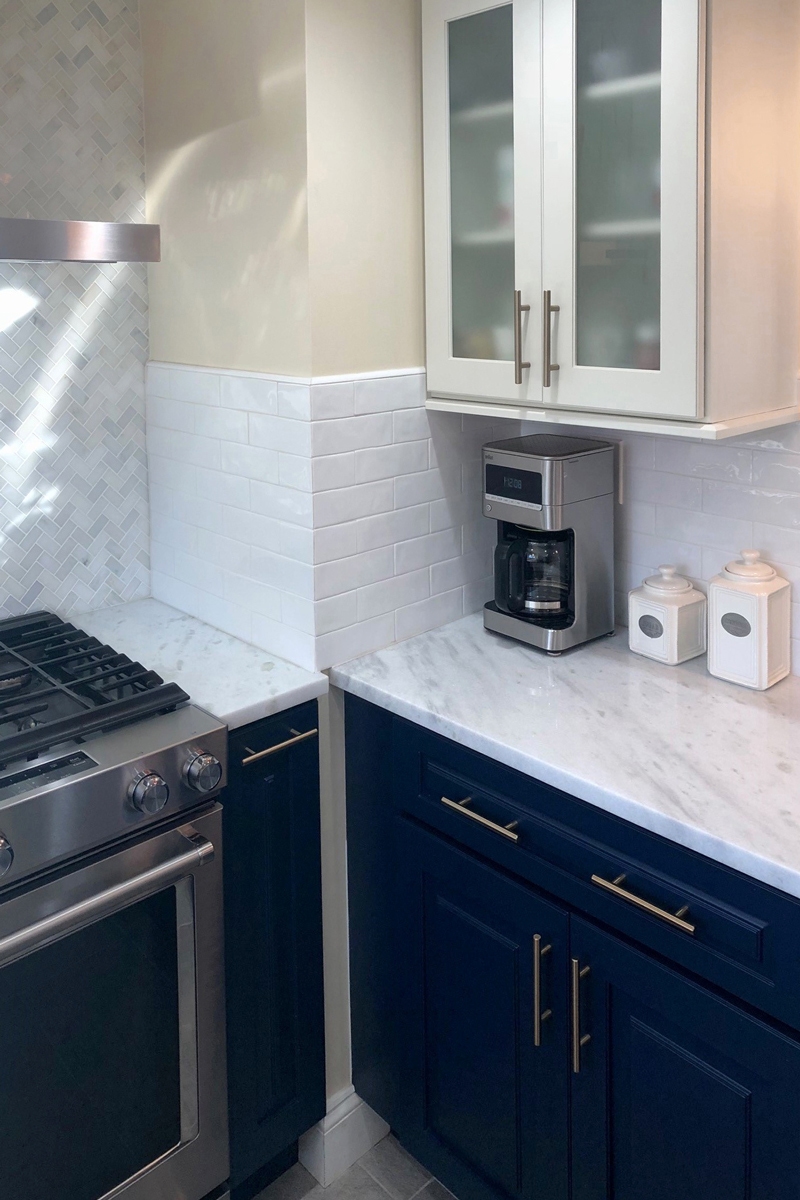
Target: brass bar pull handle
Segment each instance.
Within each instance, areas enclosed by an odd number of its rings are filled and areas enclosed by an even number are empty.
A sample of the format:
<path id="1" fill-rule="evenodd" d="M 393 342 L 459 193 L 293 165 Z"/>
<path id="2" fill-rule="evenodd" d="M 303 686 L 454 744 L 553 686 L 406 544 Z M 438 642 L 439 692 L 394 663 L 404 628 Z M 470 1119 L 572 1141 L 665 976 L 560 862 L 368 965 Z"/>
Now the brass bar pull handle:
<path id="1" fill-rule="evenodd" d="M 534 1047 L 539 1048 L 542 1044 L 542 1023 L 552 1016 L 552 1009 L 542 1010 L 542 993 L 541 960 L 553 950 L 551 945 L 542 946 L 542 936 L 536 933 L 533 940 L 533 973 L 534 995 Z"/>
<path id="2" fill-rule="evenodd" d="M 552 314 L 560 312 L 560 306 L 551 304 L 551 291 L 544 291 L 543 308 L 543 385 L 546 389 L 551 387 L 551 373 L 560 370 L 559 364 L 552 363 Z"/>
<path id="3" fill-rule="evenodd" d="M 293 737 L 281 743 L 260 752 L 254 752 L 245 747 L 249 755 L 242 760 L 242 765 L 245 766 L 261 760 L 267 757 L 310 739 L 318 736 L 318 730 L 316 728 L 304 733 L 300 733 L 294 730 L 291 730 Z"/>
<path id="4" fill-rule="evenodd" d="M 522 304 L 522 292 L 515 289 L 514 296 L 514 342 L 515 364 L 515 384 L 519 386 L 523 384 L 523 370 L 531 368 L 531 363 L 523 361 L 522 357 L 523 349 L 522 314 L 530 311 L 530 305 Z"/>
<path id="5" fill-rule="evenodd" d="M 571 1009 L 572 1031 L 572 1069 L 574 1074 L 579 1074 L 581 1070 L 581 1048 L 591 1041 L 591 1034 L 581 1035 L 580 1002 L 580 981 L 590 974 L 590 967 L 586 966 L 582 970 L 578 958 L 571 958 Z"/>
<path id="6" fill-rule="evenodd" d="M 643 911 L 662 920 L 678 930 L 690 935 L 694 935 L 696 931 L 696 926 L 684 919 L 688 913 L 688 907 L 684 906 L 675 914 L 661 908 L 638 896 L 621 886 L 625 882 L 626 876 L 621 874 L 613 882 L 596 875 L 592 875 L 591 879 L 592 883 L 635 906 Z"/>
<path id="7" fill-rule="evenodd" d="M 518 823 L 515 821 L 503 826 L 473 811 L 468 807 L 473 797 L 468 797 L 461 801 L 457 802 L 442 796 L 441 803 L 460 813 L 486 828 L 515 843 L 519 842 L 520 837 L 516 830 Z"/>

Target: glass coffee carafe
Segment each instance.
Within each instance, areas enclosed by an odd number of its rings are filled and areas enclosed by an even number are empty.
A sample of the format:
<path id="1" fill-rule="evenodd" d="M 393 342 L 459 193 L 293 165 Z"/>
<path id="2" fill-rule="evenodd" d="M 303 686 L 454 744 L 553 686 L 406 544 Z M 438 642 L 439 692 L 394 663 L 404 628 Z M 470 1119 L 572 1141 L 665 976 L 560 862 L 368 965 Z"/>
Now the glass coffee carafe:
<path id="1" fill-rule="evenodd" d="M 508 525 L 497 546 L 495 556 L 495 602 L 499 609 L 512 615 L 545 623 L 560 623 L 570 617 L 573 573 L 574 543 L 572 531 L 537 532 Z"/>

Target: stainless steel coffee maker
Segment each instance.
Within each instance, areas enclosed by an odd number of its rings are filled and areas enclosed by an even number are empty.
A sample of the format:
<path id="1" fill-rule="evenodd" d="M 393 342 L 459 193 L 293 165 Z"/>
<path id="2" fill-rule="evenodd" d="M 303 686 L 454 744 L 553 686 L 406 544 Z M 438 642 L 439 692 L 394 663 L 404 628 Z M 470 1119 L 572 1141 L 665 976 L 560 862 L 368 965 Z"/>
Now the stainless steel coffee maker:
<path id="1" fill-rule="evenodd" d="M 535 435 L 487 444 L 483 451 L 484 490 L 483 515 L 497 521 L 498 538 L 495 554 L 495 599 L 484 608 L 485 628 L 525 642 L 555 655 L 585 642 L 614 632 L 614 446 L 603 441 L 551 435 Z"/>

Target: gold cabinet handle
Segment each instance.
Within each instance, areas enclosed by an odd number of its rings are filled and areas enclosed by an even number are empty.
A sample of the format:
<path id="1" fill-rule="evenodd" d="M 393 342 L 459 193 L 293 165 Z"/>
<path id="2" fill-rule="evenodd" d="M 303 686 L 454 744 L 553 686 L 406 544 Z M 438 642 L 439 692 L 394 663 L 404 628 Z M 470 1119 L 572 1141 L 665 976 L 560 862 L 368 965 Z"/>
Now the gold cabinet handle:
<path id="1" fill-rule="evenodd" d="M 551 373 L 561 370 L 559 364 L 552 363 L 552 314 L 560 312 L 560 306 L 551 304 L 551 291 L 544 291 L 543 304 L 543 385 L 546 389 L 551 387 Z"/>
<path id="2" fill-rule="evenodd" d="M 580 1002 L 580 981 L 590 974 L 590 967 L 586 966 L 582 970 L 578 958 L 571 958 L 571 1012 L 572 1034 L 572 1069 L 574 1074 L 579 1074 L 581 1070 L 581 1048 L 591 1041 L 591 1034 L 581 1035 Z"/>
<path id="3" fill-rule="evenodd" d="M 523 370 L 531 368 L 531 363 L 522 360 L 522 346 L 523 342 L 522 325 L 522 314 L 530 311 L 530 305 L 522 304 L 522 292 L 515 289 L 514 296 L 514 342 L 515 364 L 515 384 L 519 386 L 523 383 Z"/>
<path id="4" fill-rule="evenodd" d="M 533 1014 L 534 1022 L 534 1047 L 539 1048 L 542 1044 L 542 1023 L 552 1017 L 552 1009 L 542 1010 L 542 993 L 541 960 L 551 952 L 552 948 L 550 944 L 543 946 L 541 935 L 536 934 L 533 939 L 533 966 L 534 1008 Z"/>
<path id="5" fill-rule="evenodd" d="M 274 746 L 260 752 L 255 752 L 246 747 L 245 748 L 249 756 L 242 759 L 242 765 L 245 766 L 263 759 L 305 741 L 318 736 L 318 730 L 316 728 L 304 733 L 300 733 L 292 729 L 290 731 L 294 736 L 287 740 Z"/>
<path id="6" fill-rule="evenodd" d="M 442 795 L 441 803 L 458 812 L 496 833 L 515 843 L 519 842 L 519 835 L 516 831 L 519 822 L 514 821 L 505 826 L 500 825 L 473 811 L 468 807 L 472 800 L 472 796 L 456 802 Z"/>
<path id="7" fill-rule="evenodd" d="M 696 931 L 696 926 L 684 919 L 688 913 L 688 906 L 684 906 L 675 914 L 661 908 L 638 896 L 621 886 L 626 881 L 626 875 L 621 875 L 611 882 L 597 875 L 592 875 L 591 879 L 593 883 L 621 899 L 625 900 L 645 912 L 662 920 L 677 929 L 690 935 L 694 935 Z"/>

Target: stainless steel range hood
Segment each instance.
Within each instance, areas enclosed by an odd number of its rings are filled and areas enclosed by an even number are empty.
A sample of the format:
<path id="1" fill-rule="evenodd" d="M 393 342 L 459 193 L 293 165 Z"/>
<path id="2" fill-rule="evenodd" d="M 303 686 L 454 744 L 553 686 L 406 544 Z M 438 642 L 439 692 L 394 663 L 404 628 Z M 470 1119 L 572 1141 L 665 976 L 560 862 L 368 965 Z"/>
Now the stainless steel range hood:
<path id="1" fill-rule="evenodd" d="M 0 262 L 62 262 L 83 263 L 160 262 L 160 226 L 144 224 L 0 218 Z"/>

